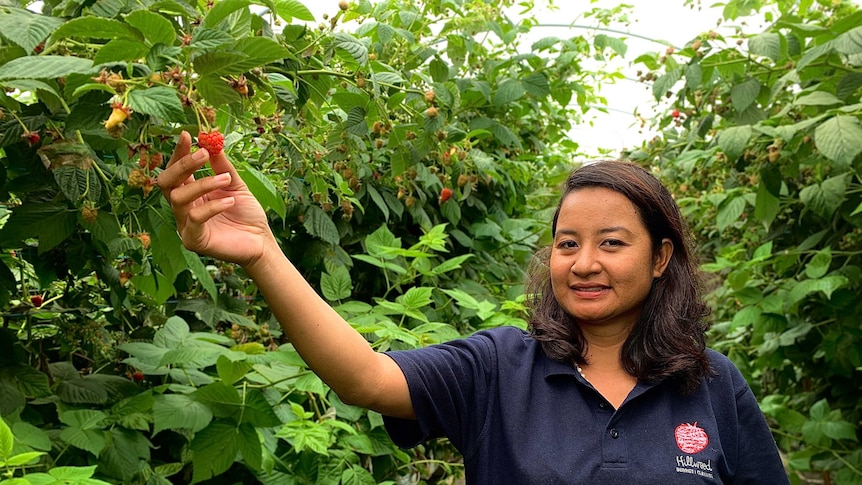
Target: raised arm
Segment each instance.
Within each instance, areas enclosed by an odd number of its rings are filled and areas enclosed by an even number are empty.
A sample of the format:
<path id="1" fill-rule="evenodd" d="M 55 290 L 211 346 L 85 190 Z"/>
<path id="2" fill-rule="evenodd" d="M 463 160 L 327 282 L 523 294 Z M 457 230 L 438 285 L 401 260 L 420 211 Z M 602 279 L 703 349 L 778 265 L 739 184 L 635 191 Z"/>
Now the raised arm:
<path id="1" fill-rule="evenodd" d="M 241 265 L 258 286 L 290 341 L 313 371 L 346 402 L 371 409 L 390 416 L 409 418 L 414 416 L 406 381 L 399 367 L 386 355 L 375 352 L 364 338 L 358 333 L 319 296 L 282 252 L 270 228 L 264 211 L 223 153 L 211 156 L 203 148 L 190 155 L 191 139 L 188 133 L 183 132 L 166 169 L 158 176 L 158 184 L 173 210 L 179 234 L 186 248 L 210 256 Z M 194 173 L 208 162 L 216 175 L 195 179 Z"/>

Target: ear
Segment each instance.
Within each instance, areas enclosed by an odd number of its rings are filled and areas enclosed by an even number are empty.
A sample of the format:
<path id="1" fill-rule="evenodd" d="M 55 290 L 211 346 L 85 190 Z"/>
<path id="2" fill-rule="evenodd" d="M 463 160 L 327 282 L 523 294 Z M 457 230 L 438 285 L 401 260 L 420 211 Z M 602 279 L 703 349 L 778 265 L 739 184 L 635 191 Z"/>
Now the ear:
<path id="1" fill-rule="evenodd" d="M 656 255 L 654 263 L 654 277 L 658 278 L 662 276 L 672 256 L 674 248 L 672 243 L 668 238 L 662 239 L 660 248 Z"/>

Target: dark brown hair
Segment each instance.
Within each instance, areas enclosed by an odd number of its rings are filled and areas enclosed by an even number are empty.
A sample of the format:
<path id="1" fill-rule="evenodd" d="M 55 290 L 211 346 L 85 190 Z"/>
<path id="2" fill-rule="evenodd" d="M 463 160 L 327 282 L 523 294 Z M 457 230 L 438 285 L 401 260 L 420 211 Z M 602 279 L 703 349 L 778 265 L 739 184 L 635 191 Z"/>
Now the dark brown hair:
<path id="1" fill-rule="evenodd" d="M 621 362 L 626 371 L 644 382 L 675 381 L 684 392 L 692 392 L 711 371 L 705 352 L 706 317 L 710 311 L 702 298 L 696 258 L 693 252 L 690 233 L 676 203 L 666 187 L 646 170 L 632 163 L 620 161 L 601 161 L 586 165 L 570 174 L 563 187 L 563 192 L 552 221 L 552 234 L 556 233 L 557 223 L 563 200 L 573 191 L 587 187 L 604 187 L 620 193 L 632 202 L 651 237 L 654 253 L 658 253 L 663 238 L 669 239 L 673 245 L 672 256 L 662 276 L 654 280 L 639 320 L 621 349 Z M 528 287 L 528 301 L 533 311 L 530 323 L 531 334 L 541 345 L 551 359 L 571 363 L 585 364 L 586 341 L 574 318 L 565 312 L 554 296 L 548 266 L 549 248 L 545 248 L 537 256 L 531 266 Z"/>

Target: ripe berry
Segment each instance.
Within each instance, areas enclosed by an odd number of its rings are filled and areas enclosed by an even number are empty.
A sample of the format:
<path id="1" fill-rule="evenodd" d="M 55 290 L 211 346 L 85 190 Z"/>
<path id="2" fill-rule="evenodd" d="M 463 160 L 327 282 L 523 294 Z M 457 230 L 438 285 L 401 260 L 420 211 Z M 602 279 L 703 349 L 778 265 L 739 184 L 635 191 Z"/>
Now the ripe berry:
<path id="1" fill-rule="evenodd" d="M 198 145 L 199 147 L 207 150 L 211 155 L 215 155 L 221 152 L 224 146 L 224 136 L 216 128 L 209 132 L 200 132 L 198 135 Z"/>
<path id="2" fill-rule="evenodd" d="M 26 140 L 29 145 L 32 146 L 38 144 L 41 138 L 38 132 L 26 131 L 20 136 Z"/>
<path id="3" fill-rule="evenodd" d="M 144 249 L 148 249 L 150 246 L 151 242 L 151 238 L 149 234 L 145 232 L 143 232 L 139 234 L 138 233 L 137 237 L 141 242 Z"/>
<path id="4" fill-rule="evenodd" d="M 678 109 L 674 109 L 671 114 L 673 118 L 679 118 L 680 116 L 680 112 Z"/>
<path id="5" fill-rule="evenodd" d="M 133 373 L 132 372 L 131 376 L 133 380 L 137 382 L 141 382 L 144 378 L 144 374 L 140 371 L 137 371 Z"/>
<path id="6" fill-rule="evenodd" d="M 32 305 L 36 308 L 38 308 L 42 306 L 43 302 L 43 298 L 42 296 L 37 294 L 30 297 L 30 301 Z"/>
<path id="7" fill-rule="evenodd" d="M 451 197 L 453 193 L 452 189 L 448 188 L 449 187 L 445 187 L 441 190 L 438 201 L 441 204 L 449 200 Z"/>

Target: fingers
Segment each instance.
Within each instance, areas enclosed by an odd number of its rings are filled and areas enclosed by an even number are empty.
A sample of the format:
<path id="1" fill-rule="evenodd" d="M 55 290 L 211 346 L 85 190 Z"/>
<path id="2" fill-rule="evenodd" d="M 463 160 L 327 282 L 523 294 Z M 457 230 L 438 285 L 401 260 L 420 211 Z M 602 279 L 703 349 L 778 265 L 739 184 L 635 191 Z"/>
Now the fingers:
<path id="1" fill-rule="evenodd" d="M 176 146 L 172 155 L 167 165 L 168 167 L 175 163 L 176 161 L 190 153 L 191 145 L 191 138 L 190 134 L 186 131 L 182 131 Z"/>

